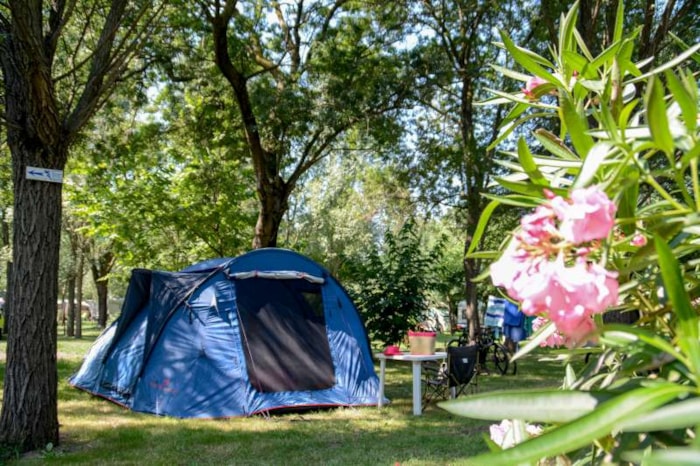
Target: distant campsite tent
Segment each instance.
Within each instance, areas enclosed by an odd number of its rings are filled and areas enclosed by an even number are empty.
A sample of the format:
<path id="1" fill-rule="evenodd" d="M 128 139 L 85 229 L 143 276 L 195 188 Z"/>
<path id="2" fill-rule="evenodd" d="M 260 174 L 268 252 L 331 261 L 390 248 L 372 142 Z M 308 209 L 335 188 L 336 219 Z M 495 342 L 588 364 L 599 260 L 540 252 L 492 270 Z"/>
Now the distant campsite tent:
<path id="1" fill-rule="evenodd" d="M 235 258 L 207 260 L 176 273 L 137 269 L 133 271 L 120 316 L 96 341 L 78 372 L 69 380 L 72 385 L 136 411 L 185 418 L 211 418 L 244 416 L 286 408 L 371 405 L 377 403 L 378 385 L 365 328 L 356 309 L 341 285 L 322 267 L 308 258 L 288 250 L 270 248 L 256 250 Z"/>

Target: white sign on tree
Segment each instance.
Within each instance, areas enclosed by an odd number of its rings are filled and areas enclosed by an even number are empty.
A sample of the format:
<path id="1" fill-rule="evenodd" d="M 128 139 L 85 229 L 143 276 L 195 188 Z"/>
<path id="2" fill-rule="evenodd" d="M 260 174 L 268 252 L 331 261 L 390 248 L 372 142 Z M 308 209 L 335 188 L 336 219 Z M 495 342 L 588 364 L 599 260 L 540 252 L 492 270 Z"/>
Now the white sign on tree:
<path id="1" fill-rule="evenodd" d="M 62 183 L 63 175 L 63 170 L 58 170 L 43 168 L 27 166 L 26 169 L 26 179 L 30 180 L 45 181 L 47 182 Z"/>

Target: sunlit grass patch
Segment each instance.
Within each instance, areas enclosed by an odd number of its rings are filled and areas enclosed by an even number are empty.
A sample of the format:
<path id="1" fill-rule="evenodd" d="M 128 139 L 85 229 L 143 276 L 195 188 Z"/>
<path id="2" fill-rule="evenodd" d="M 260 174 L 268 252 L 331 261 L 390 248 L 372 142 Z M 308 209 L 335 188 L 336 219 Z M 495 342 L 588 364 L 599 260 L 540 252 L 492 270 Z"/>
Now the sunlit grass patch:
<path id="1" fill-rule="evenodd" d="M 397 461 L 402 465 L 465 464 L 470 456 L 488 450 L 482 438 L 488 431 L 488 422 L 455 417 L 434 405 L 429 405 L 422 416 L 412 416 L 411 365 L 403 362 L 387 361 L 385 393 L 392 403 L 379 409 L 375 406 L 314 410 L 266 416 L 212 420 L 168 418 L 133 412 L 70 386 L 67 380 L 78 368 L 97 334 L 95 329 L 79 340 L 61 336 L 58 341 L 59 405 L 61 444 L 49 452 L 35 452 L 15 460 L 13 464 L 83 464 L 120 465 L 143 464 L 166 465 L 309 465 L 313 464 L 336 465 L 394 465 Z M 540 363 L 533 354 L 520 362 L 518 375 L 479 376 L 480 391 L 510 388 L 515 382 L 520 387 L 559 386 L 561 370 L 559 362 Z M 0 361 L 0 375 L 4 376 L 5 363 Z M 4 340 L 0 345 L 0 351 L 5 352 Z"/>

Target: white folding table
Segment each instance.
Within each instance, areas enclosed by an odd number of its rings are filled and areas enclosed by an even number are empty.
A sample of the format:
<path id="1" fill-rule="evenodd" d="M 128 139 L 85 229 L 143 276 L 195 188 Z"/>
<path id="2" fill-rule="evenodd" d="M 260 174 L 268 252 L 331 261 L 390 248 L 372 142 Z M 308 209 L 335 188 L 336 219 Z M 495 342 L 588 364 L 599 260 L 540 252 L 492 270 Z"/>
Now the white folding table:
<path id="1" fill-rule="evenodd" d="M 395 355 L 387 355 L 383 353 L 375 353 L 375 357 L 380 361 L 380 381 L 377 407 L 383 406 L 386 369 L 386 360 L 392 360 L 412 362 L 413 388 L 413 415 L 422 415 L 421 367 L 423 361 L 445 360 L 447 356 L 447 352 L 436 352 L 431 355 L 412 355 L 408 353 L 404 353 Z"/>

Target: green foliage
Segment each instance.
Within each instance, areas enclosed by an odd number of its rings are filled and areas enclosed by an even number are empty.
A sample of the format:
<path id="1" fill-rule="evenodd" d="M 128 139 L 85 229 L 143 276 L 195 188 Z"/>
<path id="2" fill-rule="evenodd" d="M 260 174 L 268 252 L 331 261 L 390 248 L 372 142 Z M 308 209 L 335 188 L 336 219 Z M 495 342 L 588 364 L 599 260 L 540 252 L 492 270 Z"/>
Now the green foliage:
<path id="1" fill-rule="evenodd" d="M 435 256 L 436 262 L 431 266 L 434 279 L 428 294 L 430 306 L 434 308 L 449 309 L 453 314 L 453 318 L 457 318 L 456 313 L 458 303 L 464 299 L 464 244 L 462 236 L 458 228 L 453 225 L 454 219 L 447 217 L 440 220 L 428 223 L 425 228 L 428 248 L 440 248 L 440 254 Z"/>
<path id="2" fill-rule="evenodd" d="M 390 25 L 393 16 L 384 12 L 390 8 L 379 4 L 367 5 L 350 2 L 321 1 L 313 4 L 257 3 L 254 8 L 237 10 L 232 7 L 204 11 L 212 29 L 200 32 L 213 33 L 217 65 L 229 84 L 241 116 L 238 127 L 245 132 L 247 147 L 253 164 L 260 212 L 254 243 L 256 247 L 277 245 L 279 225 L 287 212 L 289 198 L 307 172 L 337 149 L 343 150 L 356 131 L 363 134 L 362 141 L 374 150 L 397 144 L 402 128 L 395 117 L 412 91 L 412 78 L 403 56 L 405 52 L 395 47 L 382 28 L 376 27 L 375 21 Z"/>
<path id="3" fill-rule="evenodd" d="M 502 420 L 519 396 L 533 401 L 512 409 L 512 416 L 523 420 L 549 423 L 544 433 L 508 449 L 475 458 L 474 464 L 535 464 L 547 457 L 583 464 L 605 461 L 671 465 L 674 460 L 697 461 L 700 455 L 695 437 L 700 420 L 695 406 L 700 395 L 700 351 L 698 305 L 700 294 L 700 245 L 697 224 L 700 213 L 700 181 L 698 171 L 700 140 L 697 117 L 700 107 L 696 66 L 690 59 L 697 56 L 700 43 L 642 74 L 642 64 L 633 62 L 636 34 L 623 35 L 623 13 L 621 1 L 613 43 L 593 57 L 575 27 L 578 15 L 577 4 L 561 19 L 559 41 L 551 60 L 519 47 L 504 34 L 502 45 L 521 68 L 545 81 L 528 95 L 498 91 L 498 103 L 511 103 L 511 122 L 507 122 L 499 140 L 503 141 L 526 121 L 544 117 L 558 121 L 559 135 L 541 129 L 520 140 L 515 162 L 504 163 L 512 172 L 498 182 L 516 195 L 492 196 L 494 203 L 519 206 L 536 205 L 545 198 L 543 187 L 560 194 L 597 183 L 618 205 L 616 229 L 605 245 L 604 265 L 619 272 L 620 298 L 614 312 L 639 311 L 641 318 L 635 325 L 604 324 L 601 318 L 596 347 L 589 348 L 591 363 L 578 372 L 568 367 L 563 385 L 568 391 L 533 394 L 495 394 L 464 402 L 447 402 L 444 407 L 458 414 L 483 419 Z M 592 395 L 605 397 L 572 418 L 556 416 L 557 408 L 581 396 Z M 547 327 L 515 357 L 522 357 L 552 330 Z M 632 236 L 650 238 L 645 247 L 631 243 Z M 508 75 L 523 82 L 530 77 L 509 70 Z M 477 234 L 481 234 L 492 210 L 486 211 Z M 576 351 L 563 352 L 562 356 L 571 358 Z"/>
<path id="4" fill-rule="evenodd" d="M 363 262 L 367 255 L 367 245 L 382 237 L 386 229 L 397 230 L 407 217 L 414 215 L 415 206 L 410 203 L 407 189 L 396 177 L 394 170 L 363 151 L 359 150 L 340 155 L 333 154 L 312 168 L 302 180 L 303 188 L 290 196 L 290 207 L 286 222 L 282 225 L 280 246 L 301 251 L 323 264 L 343 282 L 354 263 Z"/>
<path id="5" fill-rule="evenodd" d="M 232 114 L 214 96 L 218 93 L 207 87 L 200 88 L 197 96 L 189 86 L 165 86 L 158 97 L 157 105 L 145 108 L 134 106 L 127 96 L 119 94 L 94 122 L 91 130 L 75 152 L 77 156 L 70 164 L 65 196 L 71 206 L 66 210 L 84 222 L 83 234 L 90 239 L 96 251 L 110 251 L 117 256 L 121 268 L 144 267 L 176 269 L 213 256 L 234 256 L 248 248 L 255 218 L 254 182 L 241 140 L 227 134 Z"/>
<path id="6" fill-rule="evenodd" d="M 6 461 L 16 460 L 20 458 L 21 453 L 20 449 L 14 445 L 8 445 L 0 444 L 0 461 L 4 463 Z"/>
<path id="7" fill-rule="evenodd" d="M 7 269 L 6 264 L 10 262 L 11 252 L 11 236 L 12 214 L 13 197 L 12 186 L 12 178 L 11 155 L 7 147 L 4 146 L 0 148 L 0 289 L 5 290 L 7 281 Z"/>
<path id="8" fill-rule="evenodd" d="M 427 307 L 426 299 L 431 283 L 431 268 L 434 263 L 439 262 L 440 248 L 436 247 L 431 251 L 425 251 L 420 237 L 416 231 L 416 226 L 411 222 L 407 222 L 397 234 L 387 232 L 382 246 L 372 248 L 366 261 L 354 274 L 354 282 L 362 286 L 350 287 L 351 294 L 362 315 L 371 338 L 389 344 L 396 344 L 402 341 L 409 330 L 422 320 L 421 315 Z"/>

